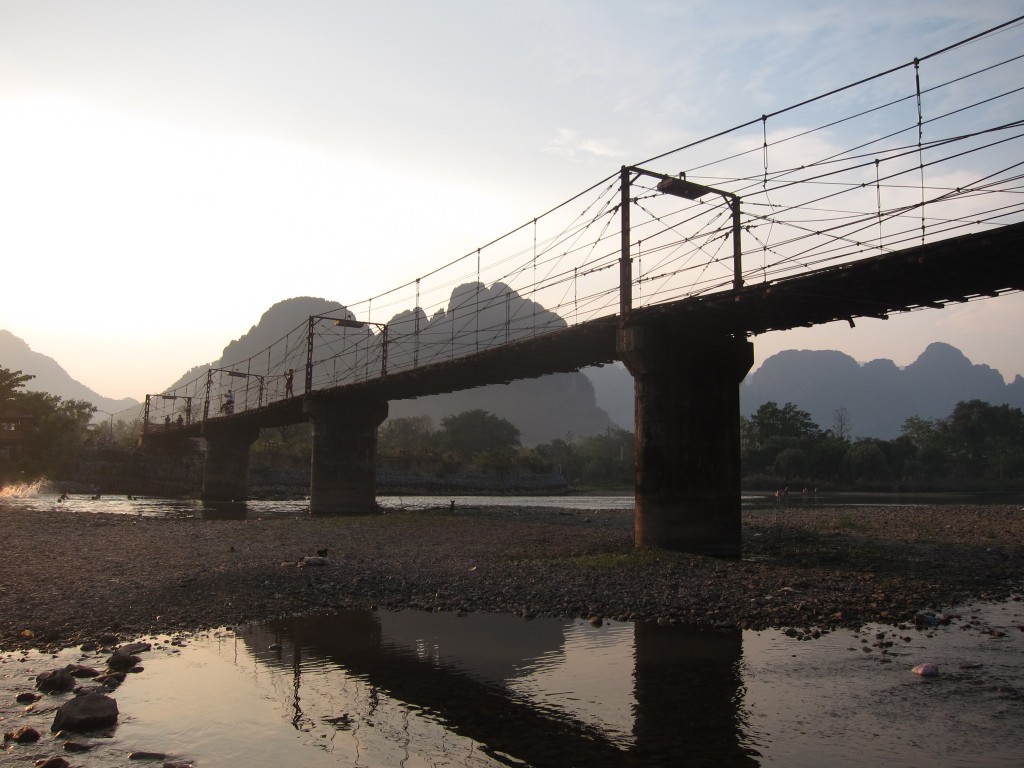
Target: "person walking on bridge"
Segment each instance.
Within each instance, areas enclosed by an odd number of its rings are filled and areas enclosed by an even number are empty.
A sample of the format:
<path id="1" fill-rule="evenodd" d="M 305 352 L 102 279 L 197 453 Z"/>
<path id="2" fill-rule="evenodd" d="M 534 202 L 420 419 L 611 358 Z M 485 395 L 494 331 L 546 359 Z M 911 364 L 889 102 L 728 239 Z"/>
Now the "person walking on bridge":
<path id="1" fill-rule="evenodd" d="M 294 396 L 293 389 L 294 369 L 289 368 L 285 376 L 285 398 L 289 398 Z"/>
<path id="2" fill-rule="evenodd" d="M 233 414 L 235 397 L 232 389 L 229 389 L 226 393 L 222 409 L 227 416 Z"/>

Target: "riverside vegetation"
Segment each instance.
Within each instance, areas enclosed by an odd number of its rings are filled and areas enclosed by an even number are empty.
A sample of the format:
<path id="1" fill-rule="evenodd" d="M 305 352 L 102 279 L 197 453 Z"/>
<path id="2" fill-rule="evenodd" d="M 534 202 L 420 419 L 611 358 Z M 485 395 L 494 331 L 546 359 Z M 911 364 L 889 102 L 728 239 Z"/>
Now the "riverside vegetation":
<path id="1" fill-rule="evenodd" d="M 741 459 L 745 489 L 812 488 L 820 489 L 1021 491 L 1024 487 L 1024 411 L 974 400 L 959 403 L 946 419 L 907 418 L 897 439 L 852 438 L 850 421 L 842 409 L 836 410 L 831 428 L 823 429 L 794 404 L 765 403 L 748 417 L 741 417 Z M 383 423 L 378 436 L 378 464 L 384 472 L 431 479 L 423 487 L 459 488 L 459 483 L 437 482 L 456 477 L 478 476 L 495 478 L 492 487 L 530 487 L 530 482 L 514 482 L 519 478 L 559 476 L 565 488 L 632 488 L 633 479 L 634 434 L 614 427 L 599 435 L 563 438 L 524 448 L 516 425 L 479 408 L 443 418 L 438 429 L 427 416 L 394 418 Z M 196 467 L 185 467 L 175 485 L 146 484 L 155 475 L 145 452 L 137 449 L 139 423 L 111 422 L 106 429 L 88 424 L 96 410 L 90 404 L 22 390 L 31 375 L 0 368 L 0 412 L 27 415 L 23 443 L 15 456 L 0 456 L 0 483 L 30 482 L 45 478 L 79 482 L 85 488 L 104 486 L 104 493 L 191 492 L 200 473 Z M 311 440 L 308 424 L 265 429 L 249 451 L 254 472 L 278 469 L 295 473 L 298 493 L 306 493 Z M 470 483 L 474 492 L 488 484 Z M 553 487 L 547 480 L 542 485 L 548 493 Z"/>

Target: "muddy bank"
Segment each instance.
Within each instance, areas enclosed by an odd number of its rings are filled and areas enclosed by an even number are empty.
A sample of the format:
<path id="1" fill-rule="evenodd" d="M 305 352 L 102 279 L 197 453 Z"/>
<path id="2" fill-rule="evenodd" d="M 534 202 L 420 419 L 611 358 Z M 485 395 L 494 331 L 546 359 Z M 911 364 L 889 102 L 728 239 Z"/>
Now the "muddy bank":
<path id="1" fill-rule="evenodd" d="M 460 612 L 486 611 L 528 616 L 602 617 L 752 628 L 854 626 L 867 622 L 914 622 L 916 614 L 976 598 L 995 599 L 1018 594 L 1024 580 L 1024 510 L 1019 506 L 964 506 L 805 508 L 751 511 L 744 514 L 744 557 L 739 560 L 723 560 L 659 551 L 636 551 L 632 544 L 631 512 L 492 508 L 394 513 L 373 517 L 222 520 L 168 519 L 25 510 L 12 503 L 0 507 L 4 556 L 0 560 L 0 649 L 79 644 L 112 632 L 126 639 L 150 632 L 187 631 L 334 608 L 414 608 Z M 297 567 L 298 560 L 325 550 L 325 564 Z"/>

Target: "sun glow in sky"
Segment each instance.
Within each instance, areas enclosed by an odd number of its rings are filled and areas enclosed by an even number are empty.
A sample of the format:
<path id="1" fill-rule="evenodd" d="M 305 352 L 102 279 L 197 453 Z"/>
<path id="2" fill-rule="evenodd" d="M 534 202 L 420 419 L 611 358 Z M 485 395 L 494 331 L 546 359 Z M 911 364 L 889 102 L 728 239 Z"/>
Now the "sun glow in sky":
<path id="1" fill-rule="evenodd" d="M 242 0 L 203 2 L 0 0 L 0 324 L 103 396 L 138 398 L 161 390 L 192 366 L 210 362 L 279 300 L 308 294 L 352 305 L 471 251 L 628 164 L 921 55 L 1003 22 L 1020 12 L 1015 2 L 804 3 L 528 2 L 506 3 L 453 0 L 385 2 Z M 834 325 L 755 338 L 757 361 L 785 348 L 836 348 L 864 361 L 886 356 L 907 365 L 932 341 L 946 341 L 1009 377 L 1024 373 L 1024 298 L 1013 296 L 881 321 Z"/>

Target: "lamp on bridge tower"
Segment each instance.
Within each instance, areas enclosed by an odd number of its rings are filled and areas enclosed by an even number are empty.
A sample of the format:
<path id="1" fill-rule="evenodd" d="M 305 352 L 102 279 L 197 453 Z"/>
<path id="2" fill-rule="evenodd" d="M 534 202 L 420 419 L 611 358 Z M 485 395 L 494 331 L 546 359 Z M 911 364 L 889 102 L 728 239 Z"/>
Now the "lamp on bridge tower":
<path id="1" fill-rule="evenodd" d="M 361 329 L 368 325 L 378 328 L 381 332 L 381 377 L 387 376 L 388 324 L 369 321 L 361 321 L 351 317 L 341 318 L 322 315 L 310 315 L 308 321 L 307 344 L 306 377 L 305 389 L 307 394 L 313 390 L 313 361 L 314 329 L 317 321 L 332 321 L 335 327 Z"/>
<path id="2" fill-rule="evenodd" d="M 742 257 L 740 217 L 740 198 L 733 193 L 693 182 L 686 179 L 684 174 L 679 177 L 663 177 L 656 187 L 659 192 L 691 200 L 697 200 L 708 194 L 717 194 L 723 197 L 730 205 L 732 213 L 732 229 L 734 260 L 734 271 L 733 288 L 739 290 L 743 286 L 741 261 Z"/>
<path id="3" fill-rule="evenodd" d="M 382 354 L 381 377 L 386 376 L 387 370 L 388 325 L 385 323 L 381 323 L 370 321 L 360 321 L 352 318 L 334 319 L 334 326 L 339 327 L 352 328 L 359 329 L 369 325 L 376 327 L 381 331 L 382 345 Z"/>

